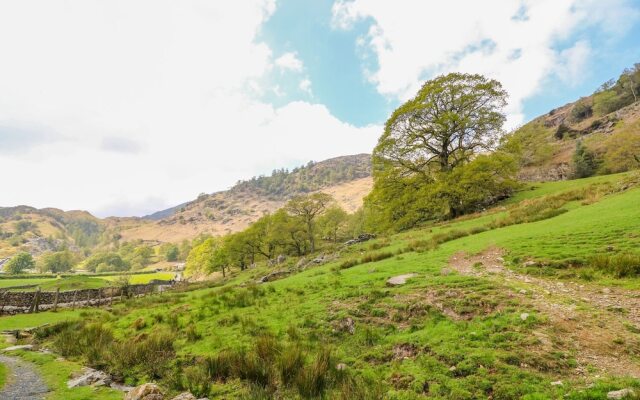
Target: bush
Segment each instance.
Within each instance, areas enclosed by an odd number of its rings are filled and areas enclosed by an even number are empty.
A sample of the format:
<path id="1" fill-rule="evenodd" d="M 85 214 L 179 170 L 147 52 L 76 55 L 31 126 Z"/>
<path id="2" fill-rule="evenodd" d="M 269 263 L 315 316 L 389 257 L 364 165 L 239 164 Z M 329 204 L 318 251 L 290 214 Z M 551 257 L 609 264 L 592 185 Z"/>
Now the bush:
<path id="1" fill-rule="evenodd" d="M 286 348 L 281 355 L 278 362 L 278 368 L 281 381 L 285 386 L 289 386 L 295 379 L 298 373 L 304 365 L 304 354 L 298 345 L 294 344 Z"/>
<path id="2" fill-rule="evenodd" d="M 575 104 L 571 110 L 570 117 L 572 122 L 576 123 L 588 118 L 592 116 L 593 112 L 592 105 L 588 103 L 583 99 Z"/>
<path id="3" fill-rule="evenodd" d="M 617 278 L 630 277 L 635 277 L 640 276 L 640 255 L 627 253 L 612 255 L 599 254 L 592 257 L 589 261 L 590 265 L 597 269 L 602 270 L 607 273 L 613 273 Z"/>
<path id="4" fill-rule="evenodd" d="M 587 148 L 581 141 L 577 141 L 576 148 L 573 156 L 574 172 L 574 178 L 583 178 L 588 177 L 593 175 L 597 169 L 598 165 L 596 158 L 594 153 Z"/>
<path id="5" fill-rule="evenodd" d="M 34 267 L 35 263 L 33 258 L 30 253 L 25 252 L 21 252 L 14 256 L 4 265 L 4 269 L 6 273 L 11 274 L 19 274 L 26 270 Z"/>
<path id="6" fill-rule="evenodd" d="M 327 388 L 328 384 L 328 375 L 331 365 L 331 351 L 325 348 L 320 350 L 312 363 L 301 370 L 295 382 L 299 393 L 303 398 L 314 398 L 322 396 Z"/>

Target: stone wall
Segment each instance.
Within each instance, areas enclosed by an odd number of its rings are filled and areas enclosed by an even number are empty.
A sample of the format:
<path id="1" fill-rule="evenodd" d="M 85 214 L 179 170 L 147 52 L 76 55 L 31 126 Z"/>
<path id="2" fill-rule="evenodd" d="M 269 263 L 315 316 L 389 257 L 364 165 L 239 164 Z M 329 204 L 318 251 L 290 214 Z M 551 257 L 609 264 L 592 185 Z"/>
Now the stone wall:
<path id="1" fill-rule="evenodd" d="M 110 287 L 95 289 L 84 289 L 72 291 L 62 291 L 58 292 L 52 291 L 6 291 L 0 292 L 0 314 L 11 314 L 28 311 L 35 307 L 37 297 L 37 309 L 42 310 L 49 309 L 55 306 L 61 307 L 77 305 L 97 305 L 124 297 L 132 297 L 161 292 L 172 285 L 165 283 L 153 282 L 155 283 L 132 285 L 124 287 Z"/>

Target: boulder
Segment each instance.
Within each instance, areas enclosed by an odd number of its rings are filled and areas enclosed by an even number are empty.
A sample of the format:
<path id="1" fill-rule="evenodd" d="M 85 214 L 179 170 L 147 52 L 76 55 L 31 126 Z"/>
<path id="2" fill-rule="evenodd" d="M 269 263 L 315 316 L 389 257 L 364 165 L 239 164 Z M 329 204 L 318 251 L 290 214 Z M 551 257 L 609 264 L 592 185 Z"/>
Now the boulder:
<path id="1" fill-rule="evenodd" d="M 34 346 L 29 344 L 30 345 L 17 345 L 8 347 L 3 349 L 4 352 L 14 351 L 21 350 L 31 350 L 35 347 Z"/>
<path id="2" fill-rule="evenodd" d="M 355 333 L 355 324 L 354 320 L 350 317 L 348 317 L 344 319 L 340 321 L 339 321 L 335 329 L 338 331 L 343 332 L 347 332 L 352 335 Z"/>
<path id="3" fill-rule="evenodd" d="M 280 271 L 275 271 L 268 274 L 258 280 L 258 283 L 264 283 L 280 279 L 288 275 L 289 275 L 289 271 L 286 271 L 282 270 Z"/>
<path id="4" fill-rule="evenodd" d="M 387 282 L 386 282 L 388 286 L 395 286 L 404 285 L 408 279 L 418 276 L 414 273 L 408 273 L 410 274 L 405 274 L 393 277 L 387 280 Z"/>
<path id="5" fill-rule="evenodd" d="M 110 385 L 112 380 L 110 376 L 104 372 L 100 371 L 90 368 L 83 368 L 81 372 L 67 382 L 67 387 L 70 388 L 86 386 L 106 386 Z"/>
<path id="6" fill-rule="evenodd" d="M 528 319 L 529 315 L 528 313 L 522 313 L 520 314 L 520 318 L 522 321 L 526 321 Z"/>
<path id="7" fill-rule="evenodd" d="M 151 383 L 146 383 L 136 387 L 129 392 L 125 395 L 124 400 L 164 400 L 164 394 L 160 387 L 155 384 Z"/>
<path id="8" fill-rule="evenodd" d="M 362 234 L 361 234 L 356 238 L 350 240 L 344 243 L 345 246 L 348 246 L 364 242 L 375 238 L 376 237 L 374 234 L 364 233 Z"/>
<path id="9" fill-rule="evenodd" d="M 619 390 L 615 391 L 611 391 L 607 393 L 607 399 L 624 399 L 632 396 L 636 396 L 634 390 L 629 388 Z"/>

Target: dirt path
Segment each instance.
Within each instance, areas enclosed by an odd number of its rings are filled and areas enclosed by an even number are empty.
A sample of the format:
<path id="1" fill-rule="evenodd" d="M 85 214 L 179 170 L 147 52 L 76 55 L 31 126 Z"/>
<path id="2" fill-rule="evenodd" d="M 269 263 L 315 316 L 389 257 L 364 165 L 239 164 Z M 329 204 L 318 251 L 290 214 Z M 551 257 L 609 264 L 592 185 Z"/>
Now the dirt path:
<path id="1" fill-rule="evenodd" d="M 25 400 L 37 400 L 44 399 L 49 390 L 41 377 L 32 365 L 27 362 L 23 361 L 18 358 L 0 355 L 0 363 L 5 364 L 8 368 L 8 372 L 7 381 L 4 387 L 0 391 L 0 399 Z"/>
<path id="2" fill-rule="evenodd" d="M 529 303 L 543 315 L 548 317 L 550 322 L 534 333 L 539 338 L 540 344 L 537 350 L 544 351 L 568 350 L 572 352 L 579 364 L 576 373 L 586 375 L 592 366 L 600 373 L 640 378 L 640 364 L 635 358 L 640 352 L 640 344 L 637 333 L 640 329 L 640 292 L 614 288 L 604 288 L 593 285 L 559 281 L 529 276 L 514 272 L 504 266 L 503 250 L 495 248 L 490 248 L 482 253 L 470 256 L 459 252 L 450 259 L 450 267 L 463 275 L 482 277 L 502 283 L 512 291 L 511 296 L 517 297 L 524 303 Z"/>

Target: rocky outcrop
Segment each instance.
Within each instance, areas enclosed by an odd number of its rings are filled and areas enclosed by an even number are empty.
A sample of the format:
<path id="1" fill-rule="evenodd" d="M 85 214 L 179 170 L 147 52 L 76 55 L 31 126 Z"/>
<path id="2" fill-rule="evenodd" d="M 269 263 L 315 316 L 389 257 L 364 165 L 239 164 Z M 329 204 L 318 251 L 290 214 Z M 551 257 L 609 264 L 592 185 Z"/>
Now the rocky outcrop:
<path id="1" fill-rule="evenodd" d="M 387 282 L 386 282 L 388 286 L 397 286 L 404 285 L 408 279 L 418 276 L 414 273 L 408 273 L 410 274 L 405 274 L 393 277 L 387 280 Z"/>
<path id="2" fill-rule="evenodd" d="M 157 385 L 153 383 L 146 383 L 136 387 L 129 392 L 125 395 L 124 400 L 165 400 L 164 391 Z"/>
<path id="3" fill-rule="evenodd" d="M 377 236 L 374 234 L 367 233 L 363 233 L 359 235 L 357 236 L 359 237 L 350 240 L 344 243 L 345 246 L 348 246 L 364 242 L 375 238 Z"/>
<path id="4" fill-rule="evenodd" d="M 101 386 L 107 386 L 111 384 L 112 380 L 110 376 L 104 372 L 100 371 L 90 368 L 83 368 L 80 372 L 75 374 L 67 383 L 67 387 L 70 388 L 86 386 L 92 386 L 96 387 Z"/>

